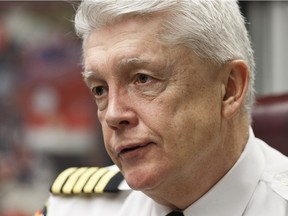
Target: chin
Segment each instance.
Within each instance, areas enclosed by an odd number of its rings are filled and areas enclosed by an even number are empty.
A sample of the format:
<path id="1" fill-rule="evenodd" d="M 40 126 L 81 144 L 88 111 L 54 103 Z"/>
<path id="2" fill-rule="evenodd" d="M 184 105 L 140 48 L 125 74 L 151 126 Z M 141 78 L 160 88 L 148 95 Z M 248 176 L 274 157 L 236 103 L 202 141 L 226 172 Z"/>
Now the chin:
<path id="1" fill-rule="evenodd" d="M 124 176 L 127 183 L 133 190 L 137 190 L 141 191 L 150 190 L 157 187 L 160 183 L 163 178 L 162 179 L 160 174 L 159 176 L 159 172 L 151 171 L 146 170 L 148 169 L 136 169 L 138 170 L 134 170 L 124 171 Z"/>

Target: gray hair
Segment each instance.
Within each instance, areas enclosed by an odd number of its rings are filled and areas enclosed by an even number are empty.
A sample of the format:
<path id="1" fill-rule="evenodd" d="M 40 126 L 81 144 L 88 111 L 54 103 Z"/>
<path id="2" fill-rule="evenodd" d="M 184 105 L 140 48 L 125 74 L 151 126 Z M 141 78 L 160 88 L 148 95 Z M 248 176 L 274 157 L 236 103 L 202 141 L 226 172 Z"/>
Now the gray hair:
<path id="1" fill-rule="evenodd" d="M 245 61 L 250 71 L 250 82 L 245 104 L 246 111 L 251 114 L 251 110 L 254 103 L 254 74 L 255 66 L 253 52 L 248 34 L 245 25 L 245 21 L 240 11 L 238 4 L 236 0 L 83 0 L 78 9 L 75 18 L 75 26 L 76 32 L 83 40 L 84 44 L 91 31 L 105 26 L 125 17 L 134 16 L 148 17 L 151 15 L 163 12 L 169 15 L 163 20 L 162 29 L 161 40 L 167 44 L 176 45 L 183 45 L 191 49 L 197 55 L 201 58 L 207 59 L 218 64 L 224 64 L 228 61 L 236 59 L 241 59 Z"/>

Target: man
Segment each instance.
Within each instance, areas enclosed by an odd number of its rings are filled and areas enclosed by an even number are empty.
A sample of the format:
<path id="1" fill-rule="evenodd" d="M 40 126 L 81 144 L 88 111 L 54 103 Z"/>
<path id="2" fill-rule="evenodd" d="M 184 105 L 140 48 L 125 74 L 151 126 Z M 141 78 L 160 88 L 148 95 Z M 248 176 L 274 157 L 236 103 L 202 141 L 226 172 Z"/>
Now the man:
<path id="1" fill-rule="evenodd" d="M 252 51 L 243 18 L 236 1 L 197 0 L 161 1 L 154 0 L 124 1 L 91 0 L 82 2 L 76 14 L 75 23 L 77 32 L 83 40 L 83 77 L 94 96 L 98 109 L 98 116 L 102 126 L 105 146 L 116 166 L 105 169 L 91 168 L 71 168 L 60 174 L 50 189 L 53 194 L 48 201 L 46 208 L 49 216 L 64 215 L 84 215 L 163 216 L 172 211 L 177 215 L 210 216 L 214 215 L 229 216 L 248 215 L 276 216 L 288 215 L 288 187 L 284 180 L 288 174 L 288 159 L 254 136 L 250 126 L 253 101 L 254 64 Z M 126 180 L 121 182 L 121 176 L 118 172 L 118 167 Z M 121 190 L 114 193 L 104 192 L 115 190 Z"/>

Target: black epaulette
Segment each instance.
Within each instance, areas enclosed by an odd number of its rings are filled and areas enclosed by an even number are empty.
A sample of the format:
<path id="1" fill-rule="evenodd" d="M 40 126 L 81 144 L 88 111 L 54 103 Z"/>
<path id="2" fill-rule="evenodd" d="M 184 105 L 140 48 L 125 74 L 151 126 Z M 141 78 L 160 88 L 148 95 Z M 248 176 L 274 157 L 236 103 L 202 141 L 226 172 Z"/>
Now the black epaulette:
<path id="1" fill-rule="evenodd" d="M 114 169 L 94 167 L 73 167 L 65 170 L 61 173 L 58 176 L 55 180 L 50 189 L 51 194 L 75 195 L 80 194 L 97 194 L 105 192 L 110 192 L 114 193 L 119 191 L 118 186 L 122 182 L 124 178 L 120 171 Z"/>

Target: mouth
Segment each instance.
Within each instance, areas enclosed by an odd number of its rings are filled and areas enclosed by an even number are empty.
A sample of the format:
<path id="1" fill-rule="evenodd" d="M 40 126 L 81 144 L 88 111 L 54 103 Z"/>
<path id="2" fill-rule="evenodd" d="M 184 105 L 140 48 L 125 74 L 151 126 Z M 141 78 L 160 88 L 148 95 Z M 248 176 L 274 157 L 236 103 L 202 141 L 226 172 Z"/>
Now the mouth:
<path id="1" fill-rule="evenodd" d="M 119 157 L 124 158 L 130 158 L 140 156 L 146 148 L 152 144 L 150 141 L 149 143 L 133 144 L 120 147 L 117 149 L 116 150 L 117 153 Z"/>

